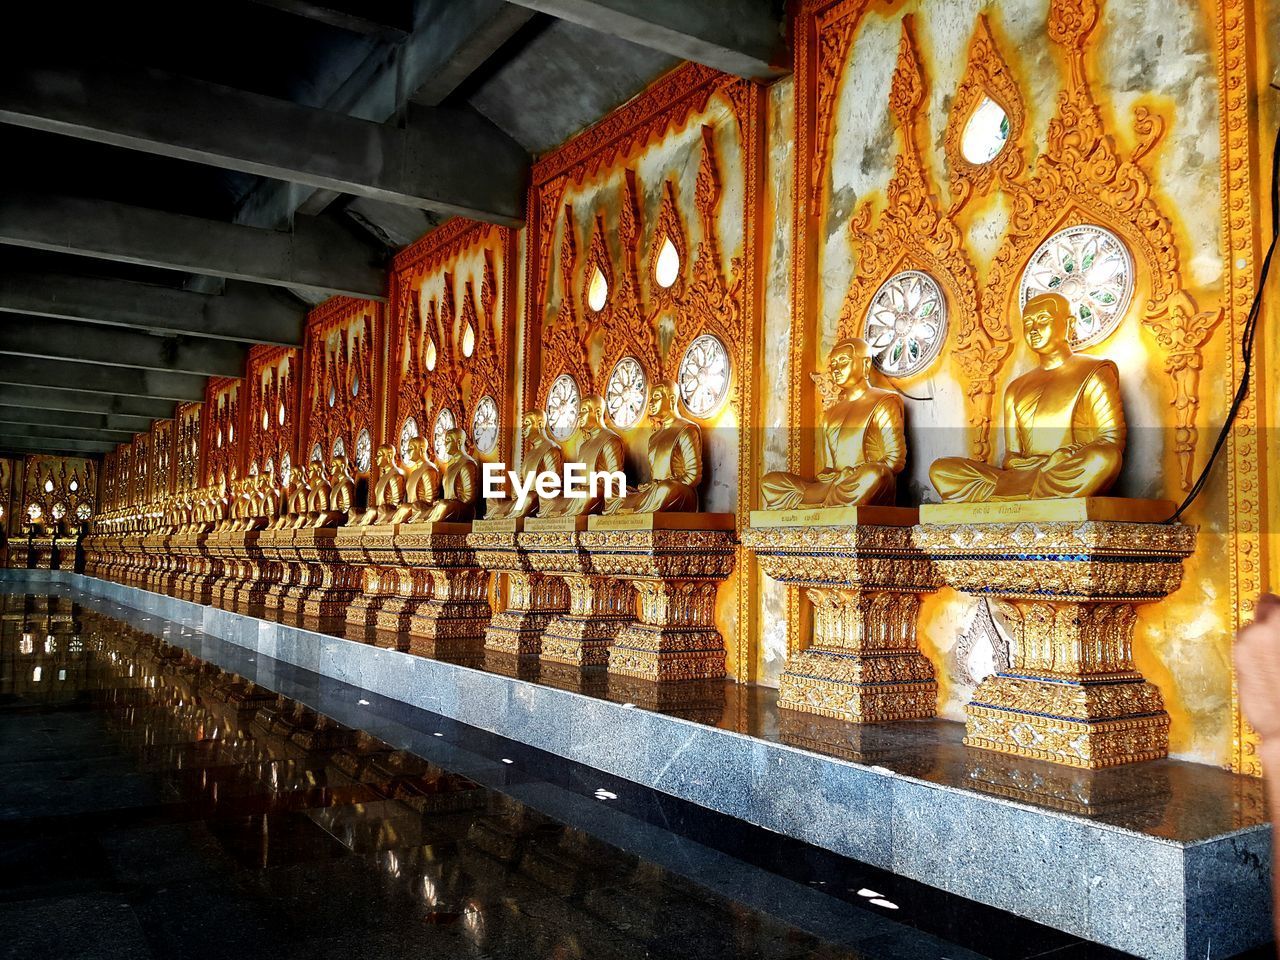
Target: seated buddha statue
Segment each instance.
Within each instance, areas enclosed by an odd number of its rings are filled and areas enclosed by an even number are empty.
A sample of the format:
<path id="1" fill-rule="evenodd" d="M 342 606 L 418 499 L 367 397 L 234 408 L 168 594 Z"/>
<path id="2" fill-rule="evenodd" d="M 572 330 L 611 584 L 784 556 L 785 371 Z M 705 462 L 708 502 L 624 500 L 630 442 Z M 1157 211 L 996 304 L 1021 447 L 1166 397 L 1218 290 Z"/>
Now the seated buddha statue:
<path id="1" fill-rule="evenodd" d="M 423 437 L 412 437 L 408 443 L 404 468 L 406 472 L 404 505 L 394 513 L 390 523 L 404 523 L 426 520 L 437 501 L 440 487 L 440 472 L 432 461 L 427 449 L 427 440 Z"/>
<path id="2" fill-rule="evenodd" d="M 638 514 L 662 512 L 695 512 L 699 507 L 698 486 L 702 478 L 702 450 L 700 428 L 693 422 L 681 416 L 677 408 L 677 394 L 674 384 L 658 384 L 651 392 L 648 413 L 653 430 L 648 439 L 647 450 L 651 479 L 623 496 L 606 501 L 603 514 Z"/>
<path id="3" fill-rule="evenodd" d="M 1121 469 L 1126 432 L 1116 365 L 1112 361 L 1073 352 L 1070 345 L 1072 313 L 1066 298 L 1050 292 L 1030 299 L 1023 310 L 1022 323 L 1025 342 L 1038 357 L 1038 367 L 1014 380 L 1006 390 L 1004 404 L 1006 451 L 1001 466 L 959 457 L 942 458 L 931 465 L 930 479 L 944 501 L 977 502 L 1089 497 L 1103 494 L 1113 485 Z"/>
<path id="4" fill-rule="evenodd" d="M 441 481 L 441 496 L 432 507 L 426 518 L 429 522 L 454 521 L 468 521 L 473 519 L 479 488 L 479 468 L 476 460 L 466 452 L 466 434 L 458 427 L 445 432 L 445 466 Z"/>
<path id="5" fill-rule="evenodd" d="M 355 484 L 346 457 L 338 456 L 331 459 L 327 474 L 324 474 L 324 483 L 327 487 L 327 497 L 324 508 L 320 510 L 312 526 L 319 528 L 337 527 L 346 523 L 348 516 L 355 504 Z"/>
<path id="6" fill-rule="evenodd" d="M 604 424 L 604 402 L 599 396 L 582 399 L 577 426 L 582 442 L 578 449 L 576 462 L 581 463 L 588 478 L 595 472 L 623 472 L 625 460 L 625 445 L 621 437 Z M 582 516 L 599 513 L 604 503 L 603 494 L 592 495 L 590 491 L 586 497 L 558 496 L 540 503 L 538 517 Z"/>
<path id="7" fill-rule="evenodd" d="M 873 386 L 870 381 L 872 358 L 869 346 L 862 339 L 851 339 L 835 344 L 828 358 L 828 373 L 839 396 L 824 410 L 821 434 L 822 468 L 812 480 L 785 472 L 771 472 L 762 477 L 762 495 L 766 509 L 793 509 L 801 507 L 829 507 L 893 504 L 896 492 L 896 476 L 905 466 L 906 446 L 902 397 L 897 392 Z"/>
<path id="8" fill-rule="evenodd" d="M 263 529 L 271 526 L 276 522 L 281 512 L 282 504 L 282 497 L 281 490 L 277 485 L 273 474 L 268 473 L 264 475 L 261 509 L 264 522 Z"/>
<path id="9" fill-rule="evenodd" d="M 248 530 L 260 530 L 266 527 L 269 522 L 268 516 L 268 500 L 270 491 L 272 487 L 271 476 L 266 473 L 261 473 L 249 479 L 248 509 L 243 529 Z"/>
<path id="10" fill-rule="evenodd" d="M 406 487 L 405 472 L 396 462 L 395 449 L 392 445 L 383 445 L 378 448 L 376 455 L 378 470 L 378 478 L 373 490 L 368 509 L 351 521 L 354 525 L 363 526 L 389 523 L 404 504 Z"/>
<path id="11" fill-rule="evenodd" d="M 307 495 L 302 470 L 293 470 L 289 482 L 285 484 L 278 518 L 271 525 L 270 529 L 288 529 L 294 526 L 300 512 L 305 512 L 305 506 Z"/>
<path id="12" fill-rule="evenodd" d="M 306 500 L 294 523 L 296 530 L 316 526 L 320 515 L 327 512 L 331 486 L 328 481 L 323 463 L 319 461 L 313 461 L 306 467 Z"/>
<path id="13" fill-rule="evenodd" d="M 525 455 L 522 462 L 524 482 L 544 471 L 562 475 L 565 454 L 559 444 L 548 435 L 546 428 L 546 415 L 542 410 L 526 412 L 522 419 L 522 437 L 525 443 Z M 531 516 L 539 506 L 539 499 L 531 488 L 522 502 L 508 492 L 506 496 L 486 500 L 486 519 L 504 519 Z"/>

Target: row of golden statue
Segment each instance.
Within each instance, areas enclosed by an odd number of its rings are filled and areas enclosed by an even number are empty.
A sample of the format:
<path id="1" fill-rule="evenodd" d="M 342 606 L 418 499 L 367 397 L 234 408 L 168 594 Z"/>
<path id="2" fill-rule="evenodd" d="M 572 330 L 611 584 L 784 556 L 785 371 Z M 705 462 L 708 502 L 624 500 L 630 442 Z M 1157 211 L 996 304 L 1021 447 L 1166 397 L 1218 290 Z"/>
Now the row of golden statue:
<path id="1" fill-rule="evenodd" d="M 1021 327 L 1039 366 L 1010 383 L 1004 402 L 1006 453 L 999 465 L 954 456 L 937 460 L 929 474 L 943 502 L 915 508 L 893 506 L 907 448 L 901 396 L 871 384 L 871 350 L 859 339 L 838 343 L 827 358 L 831 389 L 823 418 L 820 468 L 813 477 L 771 472 L 761 480 L 764 505 L 738 539 L 732 514 L 698 513 L 703 466 L 701 428 L 681 415 L 674 387 L 660 384 L 650 393 L 649 481 L 617 496 L 499 498 L 480 505 L 480 469 L 461 430 L 448 431 L 442 468 L 432 462 L 422 437 L 411 441 L 403 464 L 389 445 L 377 450 L 378 474 L 366 507 L 357 507 L 356 484 L 344 459 L 312 464 L 280 491 L 269 474 L 168 501 L 145 530 L 135 514 L 105 517 L 87 546 L 91 574 L 328 629 L 340 621 L 348 632 L 432 656 L 485 656 L 485 663 L 538 664 L 545 680 L 605 667 L 610 675 L 660 683 L 723 678 L 726 652 L 714 618 L 717 589 L 733 570 L 738 546 L 753 551 L 767 576 L 804 591 L 813 639 L 791 655 L 781 681 L 780 707 L 864 724 L 932 717 L 938 706 L 934 667 L 918 648 L 917 623 L 921 597 L 946 586 L 991 602 L 1011 642 L 1014 662 L 980 684 L 967 708 L 966 744 L 1090 769 L 1167 755 L 1168 720 L 1159 692 L 1134 668 L 1131 646 L 1135 604 L 1157 600 L 1178 587 L 1195 528 L 1166 523 L 1172 504 L 1106 497 L 1122 466 L 1126 432 L 1116 364 L 1070 349 L 1071 309 L 1064 297 L 1049 293 L 1026 303 Z M 605 424 L 600 397 L 581 403 L 576 461 L 588 472 L 622 470 L 625 442 Z M 563 472 L 567 455 L 536 411 L 523 417 L 523 473 Z"/>

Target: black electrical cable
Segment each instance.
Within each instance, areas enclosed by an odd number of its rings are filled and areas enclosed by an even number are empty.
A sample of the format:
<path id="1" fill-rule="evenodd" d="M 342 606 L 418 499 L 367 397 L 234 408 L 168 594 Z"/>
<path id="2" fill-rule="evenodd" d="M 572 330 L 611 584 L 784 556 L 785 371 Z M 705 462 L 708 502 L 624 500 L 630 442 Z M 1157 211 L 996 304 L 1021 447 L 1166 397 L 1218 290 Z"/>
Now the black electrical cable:
<path id="1" fill-rule="evenodd" d="M 1217 459 L 1225 444 L 1247 394 L 1252 370 L 1256 334 L 1263 296 L 1277 244 L 1280 239 L 1280 130 L 1278 128 L 1273 148 L 1271 214 L 1272 236 L 1261 266 L 1255 294 L 1241 336 L 1242 372 L 1240 381 L 1227 414 L 1208 459 L 1194 484 L 1175 512 L 1164 522 L 1175 523 L 1202 492 Z"/>

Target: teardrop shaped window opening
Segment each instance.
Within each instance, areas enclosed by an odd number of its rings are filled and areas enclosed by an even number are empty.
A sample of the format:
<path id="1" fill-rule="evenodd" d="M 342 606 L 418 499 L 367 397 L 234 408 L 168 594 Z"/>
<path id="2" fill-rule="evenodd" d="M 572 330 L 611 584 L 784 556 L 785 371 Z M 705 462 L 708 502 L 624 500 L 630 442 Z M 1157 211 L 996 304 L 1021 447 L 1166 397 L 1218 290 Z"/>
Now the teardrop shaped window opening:
<path id="1" fill-rule="evenodd" d="M 602 271 L 596 266 L 591 279 L 588 290 L 588 307 L 595 312 L 599 312 L 606 306 L 609 291 L 607 281 Z"/>
<path id="2" fill-rule="evenodd" d="M 679 278 L 680 260 L 678 252 L 670 237 L 665 237 L 660 249 L 655 266 L 654 274 L 656 283 L 663 288 L 671 288 Z"/>

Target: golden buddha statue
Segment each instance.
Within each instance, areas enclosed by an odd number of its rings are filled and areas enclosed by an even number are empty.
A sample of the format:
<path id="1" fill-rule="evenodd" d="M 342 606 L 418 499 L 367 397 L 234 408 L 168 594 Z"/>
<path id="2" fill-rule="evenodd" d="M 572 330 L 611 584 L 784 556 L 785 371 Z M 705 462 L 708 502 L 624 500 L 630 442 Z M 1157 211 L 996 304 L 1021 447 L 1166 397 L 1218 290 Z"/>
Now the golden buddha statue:
<path id="1" fill-rule="evenodd" d="M 588 477 L 597 472 L 623 471 L 625 460 L 625 445 L 621 437 L 605 425 L 603 400 L 597 396 L 582 399 L 577 426 L 582 441 L 575 461 L 582 464 Z M 540 503 L 538 517 L 581 516 L 600 512 L 604 502 L 603 494 L 593 496 L 589 494 L 583 497 L 558 496 Z"/>
<path id="2" fill-rule="evenodd" d="M 652 479 L 626 495 L 606 501 L 603 511 L 605 515 L 667 512 L 696 512 L 699 505 L 698 486 L 702 478 L 702 450 L 700 429 L 696 424 L 680 415 L 677 406 L 677 393 L 674 384 L 658 384 L 651 392 L 648 412 L 653 430 L 646 445 Z"/>
<path id="3" fill-rule="evenodd" d="M 264 527 L 273 525 L 281 511 L 282 501 L 280 488 L 275 483 L 274 474 L 268 473 L 263 475 L 265 479 L 263 481 L 261 511 L 265 522 Z"/>
<path id="4" fill-rule="evenodd" d="M 446 457 L 444 470 L 441 482 L 441 496 L 431 509 L 426 518 L 429 522 L 454 521 L 468 521 L 473 519 L 479 487 L 479 468 L 476 460 L 466 452 L 466 434 L 456 427 L 447 431 L 444 436 Z"/>
<path id="5" fill-rule="evenodd" d="M 522 419 L 522 437 L 525 442 L 525 454 L 522 471 L 526 484 L 533 477 L 543 472 L 562 474 L 564 463 L 564 454 L 562 448 L 546 431 L 546 415 L 542 410 L 526 412 Z M 508 492 L 505 497 L 486 500 L 486 519 L 504 519 L 531 516 L 540 505 L 540 500 L 531 487 L 522 502 Z"/>
<path id="6" fill-rule="evenodd" d="M 837 342 L 828 356 L 828 372 L 838 396 L 824 412 L 822 431 L 822 468 L 813 480 L 785 472 L 771 472 L 762 477 L 762 496 L 767 509 L 793 509 L 801 507 L 837 507 L 867 505 L 893 505 L 896 492 L 896 476 L 905 466 L 906 445 L 903 402 L 899 393 L 873 386 L 870 381 L 872 358 L 869 346 L 861 338 Z"/>
<path id="7" fill-rule="evenodd" d="M 1025 342 L 1039 356 L 1038 368 L 1014 380 L 1006 391 L 1004 405 L 1006 449 L 1002 467 L 960 457 L 943 458 L 931 464 L 930 479 L 944 501 L 979 502 L 1058 498 L 1079 498 L 1102 495 L 1113 485 L 1121 469 L 1126 432 L 1116 365 L 1110 360 L 1074 353 L 1070 345 L 1072 314 L 1068 301 L 1058 293 L 1036 295 L 1024 307 L 1022 319 Z"/>
<path id="8" fill-rule="evenodd" d="M 317 521 L 321 515 L 327 513 L 331 486 L 325 474 L 325 469 L 322 461 L 312 461 L 306 468 L 307 481 L 306 486 L 307 491 L 305 503 L 294 524 L 294 529 L 300 529 L 317 526 Z"/>
<path id="9" fill-rule="evenodd" d="M 279 516 L 271 526 L 272 529 L 288 529 L 294 527 L 300 513 L 304 513 L 308 494 L 305 484 L 302 470 L 294 470 L 291 475 L 290 482 L 285 485 L 280 509 Z"/>
<path id="10" fill-rule="evenodd" d="M 378 470 L 378 479 L 373 489 L 369 508 L 353 521 L 354 525 L 361 526 L 389 523 L 404 505 L 406 488 L 405 471 L 396 463 L 395 448 L 390 445 L 383 445 L 378 448 L 376 455 Z"/>
<path id="11" fill-rule="evenodd" d="M 427 451 L 427 441 L 425 437 L 412 437 L 408 443 L 405 464 L 406 477 L 405 486 L 405 504 L 391 517 L 392 524 L 427 520 L 437 500 L 440 486 L 440 473 Z"/>
<path id="12" fill-rule="evenodd" d="M 323 481 L 327 489 L 325 505 L 313 523 L 312 527 L 336 527 L 345 524 L 355 502 L 355 484 L 346 457 L 336 456 L 331 459 L 328 472 Z M 313 484 L 313 496 L 316 491 Z"/>

